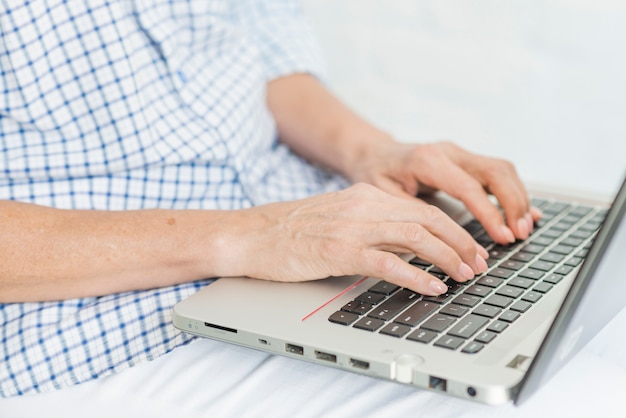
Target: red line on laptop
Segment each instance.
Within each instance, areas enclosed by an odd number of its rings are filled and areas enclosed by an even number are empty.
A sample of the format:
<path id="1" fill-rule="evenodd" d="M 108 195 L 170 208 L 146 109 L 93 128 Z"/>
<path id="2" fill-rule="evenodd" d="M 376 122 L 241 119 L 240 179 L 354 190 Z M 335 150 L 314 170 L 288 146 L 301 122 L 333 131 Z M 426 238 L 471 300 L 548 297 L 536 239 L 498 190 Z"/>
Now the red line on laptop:
<path id="1" fill-rule="evenodd" d="M 306 320 L 328 305 L 329 304 L 345 294 L 346 293 L 354 288 L 359 285 L 369 277 L 365 276 L 348 287 L 331 299 L 329 300 L 307 315 L 301 320 L 302 322 Z"/>

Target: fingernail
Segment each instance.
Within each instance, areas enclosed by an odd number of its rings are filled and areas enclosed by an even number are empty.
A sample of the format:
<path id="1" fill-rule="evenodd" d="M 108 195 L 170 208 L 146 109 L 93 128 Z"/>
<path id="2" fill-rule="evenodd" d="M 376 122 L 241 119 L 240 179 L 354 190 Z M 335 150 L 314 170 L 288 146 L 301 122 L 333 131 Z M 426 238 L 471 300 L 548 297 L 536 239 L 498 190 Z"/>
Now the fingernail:
<path id="1" fill-rule="evenodd" d="M 464 263 L 461 263 L 459 270 L 460 275 L 464 278 L 468 280 L 472 279 L 474 277 L 474 273 L 470 266 Z"/>
<path id="2" fill-rule="evenodd" d="M 543 218 L 543 212 L 539 209 L 533 206 L 533 207 L 530 208 L 530 212 L 534 219 L 540 219 L 542 216 Z"/>
<path id="3" fill-rule="evenodd" d="M 517 225 L 520 236 L 520 238 L 524 239 L 528 238 L 529 231 L 527 222 L 525 218 L 522 218 L 518 220 Z"/>
<path id="4" fill-rule="evenodd" d="M 477 253 L 485 260 L 489 258 L 489 254 L 487 250 L 482 246 L 481 245 L 477 245 Z"/>
<path id="5" fill-rule="evenodd" d="M 476 265 L 478 268 L 480 272 L 485 272 L 488 270 L 488 266 L 485 260 L 478 254 L 476 256 Z"/>
<path id="6" fill-rule="evenodd" d="M 531 214 L 529 213 L 528 212 L 525 216 L 529 229 L 529 234 L 533 232 L 534 228 L 534 222 Z"/>
<path id="7" fill-rule="evenodd" d="M 440 294 L 444 294 L 448 289 L 446 285 L 445 285 L 441 282 L 437 280 L 431 280 L 429 285 L 431 290 L 437 294 L 440 295 Z"/>
<path id="8" fill-rule="evenodd" d="M 507 226 L 503 225 L 501 228 L 502 233 L 505 239 L 510 243 L 516 242 L 515 241 L 515 237 L 513 233 Z"/>

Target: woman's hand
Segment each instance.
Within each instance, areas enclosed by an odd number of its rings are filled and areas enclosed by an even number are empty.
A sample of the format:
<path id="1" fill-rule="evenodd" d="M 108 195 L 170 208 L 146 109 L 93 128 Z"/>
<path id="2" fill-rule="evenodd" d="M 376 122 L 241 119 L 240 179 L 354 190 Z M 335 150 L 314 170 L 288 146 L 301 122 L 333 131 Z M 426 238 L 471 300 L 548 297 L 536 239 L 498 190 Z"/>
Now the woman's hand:
<path id="1" fill-rule="evenodd" d="M 291 202 L 275 203 L 244 210 L 239 213 L 241 221 L 236 233 L 240 237 L 235 239 L 239 244 L 229 265 L 239 264 L 237 274 L 279 281 L 300 281 L 335 276 L 359 274 L 383 279 L 426 295 L 442 294 L 448 289 L 440 280 L 401 259 L 398 253 L 412 253 L 437 265 L 456 281 L 464 282 L 487 269 L 487 253 L 469 234 L 439 209 L 415 199 L 410 200 L 389 194 L 371 185 L 357 184 L 345 190 Z"/>
<path id="2" fill-rule="evenodd" d="M 493 240 L 499 243 L 510 243 L 517 239 L 526 239 L 533 230 L 534 221 L 541 217 L 540 211 L 531 206 L 527 193 L 512 164 L 507 161 L 483 156 L 471 153 L 450 142 L 444 142 L 420 145 L 404 144 L 387 139 L 376 143 L 371 148 L 366 158 L 361 158 L 350 173 L 353 181 L 367 182 L 397 196 L 413 198 L 419 193 L 441 190 L 462 201 L 472 214 L 484 227 Z M 487 196 L 493 193 L 504 210 L 505 217 Z"/>

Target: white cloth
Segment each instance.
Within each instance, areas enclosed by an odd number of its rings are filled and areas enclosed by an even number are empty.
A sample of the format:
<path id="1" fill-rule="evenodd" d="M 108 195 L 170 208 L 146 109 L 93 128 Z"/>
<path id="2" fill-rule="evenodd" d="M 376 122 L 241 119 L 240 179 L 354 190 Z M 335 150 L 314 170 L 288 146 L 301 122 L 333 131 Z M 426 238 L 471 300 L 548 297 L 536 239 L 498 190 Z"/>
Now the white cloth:
<path id="1" fill-rule="evenodd" d="M 269 355 L 253 350 L 210 340 L 198 340 L 187 346 L 179 348 L 151 362 L 140 365 L 126 372 L 59 391 L 0 400 L 0 417 L 15 418 L 83 418 L 87 416 L 96 418 L 149 416 L 153 418 L 264 417 L 430 417 L 471 418 L 546 417 L 555 416 L 572 418 L 605 417 L 624 417 L 623 389 L 626 378 L 626 310 L 624 310 L 592 341 L 526 403 L 518 407 L 511 404 L 493 407 L 393 383 L 283 357 Z"/>

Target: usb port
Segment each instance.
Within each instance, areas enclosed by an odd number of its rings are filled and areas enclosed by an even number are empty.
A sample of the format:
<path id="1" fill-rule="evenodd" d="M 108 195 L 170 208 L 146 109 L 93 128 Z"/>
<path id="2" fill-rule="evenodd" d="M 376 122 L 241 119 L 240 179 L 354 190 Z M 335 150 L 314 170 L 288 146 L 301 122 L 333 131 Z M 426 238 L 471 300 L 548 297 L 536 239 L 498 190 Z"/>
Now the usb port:
<path id="1" fill-rule="evenodd" d="M 322 360 L 330 362 L 336 363 L 337 359 L 336 355 L 323 352 L 315 350 L 315 354 L 316 358 Z"/>
<path id="2" fill-rule="evenodd" d="M 355 368 L 366 370 L 369 369 L 370 364 L 368 362 L 356 359 L 351 358 L 350 361 L 350 365 Z"/>
<path id="3" fill-rule="evenodd" d="M 287 352 L 292 354 L 303 355 L 304 351 L 302 346 L 300 346 L 292 344 L 287 343 L 285 346 L 286 353 Z"/>

